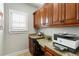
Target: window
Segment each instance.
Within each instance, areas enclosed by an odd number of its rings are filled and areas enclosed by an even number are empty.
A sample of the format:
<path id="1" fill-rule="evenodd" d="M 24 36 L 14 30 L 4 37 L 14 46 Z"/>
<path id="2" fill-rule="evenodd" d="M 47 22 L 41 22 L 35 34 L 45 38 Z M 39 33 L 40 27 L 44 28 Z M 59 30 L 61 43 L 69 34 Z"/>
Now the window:
<path id="1" fill-rule="evenodd" d="M 15 32 L 13 31 L 19 32 L 24 31 L 28 31 L 28 15 L 26 13 L 18 11 L 13 10 L 9 10 L 9 31 L 12 32 L 12 31 Z"/>

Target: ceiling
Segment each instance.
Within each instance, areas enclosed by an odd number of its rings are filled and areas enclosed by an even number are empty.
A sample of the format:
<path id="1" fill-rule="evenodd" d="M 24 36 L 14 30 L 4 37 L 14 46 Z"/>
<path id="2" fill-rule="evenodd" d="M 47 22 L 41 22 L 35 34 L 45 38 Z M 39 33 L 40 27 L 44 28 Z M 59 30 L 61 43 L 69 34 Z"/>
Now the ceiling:
<path id="1" fill-rule="evenodd" d="M 29 3 L 29 5 L 30 5 L 37 8 L 42 6 L 44 3 Z"/>

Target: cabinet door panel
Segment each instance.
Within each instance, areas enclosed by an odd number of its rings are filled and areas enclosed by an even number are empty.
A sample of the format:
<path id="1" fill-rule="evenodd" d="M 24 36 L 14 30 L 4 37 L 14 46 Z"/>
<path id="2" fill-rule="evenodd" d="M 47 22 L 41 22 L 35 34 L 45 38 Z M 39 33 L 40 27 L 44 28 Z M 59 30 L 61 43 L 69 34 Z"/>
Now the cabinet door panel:
<path id="1" fill-rule="evenodd" d="M 34 26 L 37 30 L 39 28 L 40 24 L 40 12 L 38 11 L 34 13 Z"/>
<path id="2" fill-rule="evenodd" d="M 31 38 L 29 36 L 29 49 L 32 56 L 34 54 L 33 49 L 33 43 Z"/>
<path id="3" fill-rule="evenodd" d="M 50 4 L 46 4 L 44 7 L 45 15 L 45 25 L 47 26 L 51 26 L 53 22 L 51 21 L 53 21 L 52 17 L 53 13 L 53 7 L 51 2 Z"/>
<path id="4" fill-rule="evenodd" d="M 66 20 L 65 23 L 70 23 L 71 24 L 76 22 L 76 4 L 74 3 L 66 3 L 65 5 L 66 17 L 65 15 Z"/>
<path id="5" fill-rule="evenodd" d="M 40 23 L 41 27 L 43 25 L 45 25 L 45 17 L 46 15 L 45 14 L 44 7 L 40 9 Z"/>
<path id="6" fill-rule="evenodd" d="M 65 19 L 65 4 L 63 3 L 59 3 L 59 9 L 58 7 L 59 13 L 59 21 L 61 24 L 64 23 Z"/>
<path id="7" fill-rule="evenodd" d="M 58 24 L 59 19 L 58 18 L 58 5 L 59 4 L 55 3 L 53 5 L 53 24 Z"/>
<path id="8" fill-rule="evenodd" d="M 77 18 L 77 23 L 79 23 L 79 3 L 76 4 L 77 13 L 76 16 L 77 14 L 76 20 Z"/>
<path id="9" fill-rule="evenodd" d="M 60 25 L 64 23 L 65 17 L 65 12 L 64 14 L 65 10 L 64 3 L 57 3 L 59 4 L 54 4 L 53 11 L 54 9 L 53 16 L 53 24 L 60 24 Z"/>
<path id="10" fill-rule="evenodd" d="M 48 5 L 48 25 L 51 26 L 53 25 L 53 16 L 52 18 L 53 14 L 53 4 L 51 3 L 49 4 Z"/>
<path id="11" fill-rule="evenodd" d="M 75 19 L 76 17 L 76 13 L 75 15 L 76 11 L 75 4 L 71 3 L 67 3 L 66 6 L 66 19 Z"/>
<path id="12" fill-rule="evenodd" d="M 29 37 L 29 49 L 31 53 L 31 39 Z"/>
<path id="13" fill-rule="evenodd" d="M 36 28 L 38 24 L 37 25 L 38 21 L 37 18 L 37 14 L 35 12 L 34 17 L 34 27 Z"/>
<path id="14" fill-rule="evenodd" d="M 48 20 L 49 16 L 49 5 L 48 4 L 44 6 L 45 16 L 45 25 L 48 26 L 48 22 L 49 18 Z"/>

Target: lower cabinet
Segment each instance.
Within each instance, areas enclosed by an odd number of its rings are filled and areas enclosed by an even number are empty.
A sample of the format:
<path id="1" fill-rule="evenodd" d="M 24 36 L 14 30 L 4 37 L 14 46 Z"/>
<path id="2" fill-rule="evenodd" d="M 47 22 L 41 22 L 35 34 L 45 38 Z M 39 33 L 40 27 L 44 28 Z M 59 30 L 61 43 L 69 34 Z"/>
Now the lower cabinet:
<path id="1" fill-rule="evenodd" d="M 37 40 L 29 37 L 29 47 L 30 53 L 34 56 L 61 56 L 59 54 L 47 47 L 48 46 L 42 47 L 37 41 Z"/>
<path id="2" fill-rule="evenodd" d="M 37 40 L 29 37 L 29 47 L 30 53 L 34 56 L 40 56 L 44 55 L 44 51 L 42 51 L 41 47 L 37 41 Z"/>
<path id="3" fill-rule="evenodd" d="M 34 46 L 32 40 L 33 39 L 29 37 L 29 50 L 32 56 L 33 54 L 34 56 Z"/>

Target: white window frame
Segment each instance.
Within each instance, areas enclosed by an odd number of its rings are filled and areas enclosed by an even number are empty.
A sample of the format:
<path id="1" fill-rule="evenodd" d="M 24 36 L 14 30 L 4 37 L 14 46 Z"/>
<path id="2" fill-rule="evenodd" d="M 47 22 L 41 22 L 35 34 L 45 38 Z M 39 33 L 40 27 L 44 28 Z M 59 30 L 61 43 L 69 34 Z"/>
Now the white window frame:
<path id="1" fill-rule="evenodd" d="M 23 32 L 27 32 L 28 30 L 28 14 L 26 12 L 22 12 L 17 10 L 9 9 L 9 32 L 17 32 L 18 33 Z M 19 30 L 21 29 L 17 30 L 19 29 L 13 30 L 12 27 L 12 18 L 11 20 L 12 13 L 24 14 L 22 15 L 26 16 L 26 28 L 23 30 Z"/>

